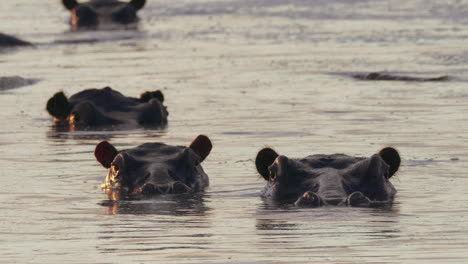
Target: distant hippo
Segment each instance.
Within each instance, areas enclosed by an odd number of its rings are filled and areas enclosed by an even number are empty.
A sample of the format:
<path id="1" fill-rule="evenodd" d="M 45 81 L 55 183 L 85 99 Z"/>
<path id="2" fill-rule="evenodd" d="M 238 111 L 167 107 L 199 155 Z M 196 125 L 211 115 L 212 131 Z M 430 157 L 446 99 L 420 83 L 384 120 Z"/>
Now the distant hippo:
<path id="1" fill-rule="evenodd" d="M 327 205 L 370 206 L 380 204 L 390 203 L 396 193 L 396 189 L 389 180 L 396 172 L 400 165 L 400 155 L 394 148 L 387 147 L 369 158 L 348 156 L 343 154 L 324 155 L 320 154 L 308 156 L 302 159 L 290 159 L 285 156 L 279 155 L 271 148 L 264 148 L 258 154 L 255 161 L 258 172 L 267 182 L 262 195 L 275 201 L 296 203 L 294 205 L 313 207 Z"/>
<path id="2" fill-rule="evenodd" d="M 76 0 L 62 0 L 63 5 L 69 10 L 71 11 L 71 16 L 70 23 L 73 30 L 86 29 L 95 29 L 108 26 L 119 25 L 127 27 L 131 26 L 135 27 L 139 19 L 136 12 L 141 9 L 145 4 L 146 0 L 132 0 L 129 2 L 122 2 L 115 0 L 91 0 L 81 4 Z"/>
<path id="3" fill-rule="evenodd" d="M 26 46 L 33 45 L 30 43 L 22 40 L 12 36 L 0 33 L 0 48 L 3 47 L 9 47 L 22 46 Z"/>
<path id="4" fill-rule="evenodd" d="M 109 87 L 101 89 L 87 89 L 76 94 L 67 99 L 63 92 L 56 93 L 53 97 L 48 100 L 46 108 L 50 115 L 54 117 L 57 125 L 69 125 L 75 128 L 82 128 L 120 125 L 125 127 L 132 126 L 163 126 L 167 124 L 167 119 L 168 113 L 165 106 L 163 105 L 164 97 L 161 91 L 145 92 L 138 98 L 127 97 Z"/>
<path id="5" fill-rule="evenodd" d="M 25 78 L 18 76 L 0 76 L 0 91 L 3 90 L 11 89 L 24 86 L 35 84 L 39 80 L 37 79 L 33 79 Z"/>
<path id="6" fill-rule="evenodd" d="M 94 154 L 98 162 L 103 166 L 110 170 L 102 185 L 103 189 L 111 191 L 117 191 L 132 194 L 158 194 L 181 193 L 193 193 L 203 191 L 209 184 L 209 180 L 201 165 L 212 149 L 212 144 L 209 138 L 203 135 L 199 135 L 188 147 L 167 145 L 162 143 L 146 143 L 134 148 L 121 151 L 117 151 L 115 147 L 106 141 L 103 141 L 96 146 Z"/>
<path id="7" fill-rule="evenodd" d="M 356 74 L 352 75 L 352 77 L 359 80 L 378 81 L 403 81 L 424 82 L 429 82 L 446 81 L 450 78 L 447 76 L 441 76 L 425 78 L 423 77 L 418 77 L 404 76 L 384 73 L 376 72 L 370 72 L 372 73 Z"/>

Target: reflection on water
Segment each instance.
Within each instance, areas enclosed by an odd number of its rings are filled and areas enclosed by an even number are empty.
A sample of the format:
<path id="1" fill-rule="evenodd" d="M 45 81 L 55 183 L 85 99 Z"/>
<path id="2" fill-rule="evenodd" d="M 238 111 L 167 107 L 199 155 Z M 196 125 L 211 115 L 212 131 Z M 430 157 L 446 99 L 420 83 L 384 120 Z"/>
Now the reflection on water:
<path id="1" fill-rule="evenodd" d="M 114 137 L 125 136 L 130 133 L 135 135 L 136 134 L 150 138 L 154 138 L 153 141 L 154 141 L 163 136 L 167 133 L 167 129 L 154 129 L 146 128 L 148 129 L 130 130 L 125 127 L 114 127 L 90 128 L 88 127 L 77 130 L 73 127 L 68 126 L 52 125 L 47 133 L 47 137 L 51 139 L 85 139 L 89 140 L 93 139 L 98 140 L 109 140 Z"/>
<path id="2" fill-rule="evenodd" d="M 400 1 L 320 0 L 267 1 L 258 0 L 208 1 L 203 0 L 179 1 L 150 0 L 141 13 L 141 31 L 66 33 L 68 13 L 56 0 L 0 1 L 0 16 L 8 22 L 0 24 L 0 31 L 37 43 L 35 48 L 22 48 L 0 53 L 2 75 L 42 80 L 31 85 L 0 92 L 0 223 L 0 263 L 314 263 L 464 263 L 468 257 L 467 184 L 468 137 L 467 100 L 468 62 L 466 0 L 447 2 L 431 0 Z M 398 191 L 393 205 L 374 208 L 330 207 L 296 208 L 289 204 L 274 204 L 259 197 L 264 181 L 258 177 L 253 158 L 266 144 L 295 158 L 318 154 L 342 153 L 367 157 L 387 145 L 397 147 L 404 163 L 392 182 Z M 215 146 L 203 166 L 210 179 L 210 186 L 202 196 L 109 197 L 99 189 L 106 173 L 95 160 L 93 152 L 98 141 L 111 140 L 120 150 L 147 142 L 161 141 L 172 145 L 190 141 L 197 134 L 207 134 Z M 51 95 L 61 90 L 70 95 L 86 88 L 111 86 L 125 94 L 137 96 L 141 91 L 161 89 L 167 97 L 166 104 L 170 110 L 169 126 L 163 130 L 127 128 L 92 130 L 55 127 L 44 108 Z M 411 76 L 451 76 L 447 82 L 362 82 L 349 78 L 348 73 L 363 73 L 377 71 L 400 73 Z"/>
<path id="3" fill-rule="evenodd" d="M 296 207 L 293 202 L 289 202 L 279 201 L 269 196 L 267 197 L 262 197 L 263 205 L 263 209 L 270 210 L 293 210 L 298 209 L 301 207 Z M 369 205 L 363 208 L 373 208 L 385 211 L 393 211 L 393 201 L 372 201 Z M 329 205 L 321 206 L 317 208 L 313 207 L 304 207 L 300 209 L 304 209 L 313 210 L 322 207 L 326 208 L 338 206 L 339 207 L 347 207 L 345 203 L 338 205 Z"/>
<path id="4" fill-rule="evenodd" d="M 150 196 L 141 195 L 137 197 L 125 195 L 117 191 L 107 191 L 108 200 L 105 200 L 99 203 L 99 204 L 108 208 L 108 214 L 150 214 L 163 215 L 184 216 L 188 215 L 195 216 L 205 216 L 210 210 L 204 203 L 205 199 L 209 198 L 200 194 L 190 195 L 186 194 L 178 195 L 173 194 Z"/>

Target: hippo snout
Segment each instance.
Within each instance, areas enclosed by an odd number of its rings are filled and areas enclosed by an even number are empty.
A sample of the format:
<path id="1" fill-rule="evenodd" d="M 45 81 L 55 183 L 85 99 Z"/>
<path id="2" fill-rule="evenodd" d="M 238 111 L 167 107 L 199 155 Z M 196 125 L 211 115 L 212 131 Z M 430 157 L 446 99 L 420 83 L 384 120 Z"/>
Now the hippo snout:
<path id="1" fill-rule="evenodd" d="M 324 203 L 323 201 L 316 193 L 308 191 L 309 192 L 305 192 L 295 203 L 296 206 L 303 207 L 318 207 L 324 205 Z"/>
<path id="2" fill-rule="evenodd" d="M 170 184 L 159 184 L 157 185 L 149 183 L 145 184 L 142 188 L 140 193 L 148 195 L 153 194 L 177 194 L 188 193 L 192 192 L 192 189 L 183 183 L 178 181 L 177 181 Z"/>
<path id="3" fill-rule="evenodd" d="M 359 207 L 368 207 L 371 203 L 370 199 L 367 197 L 361 192 L 354 192 L 347 197 L 346 203 L 348 206 Z"/>
<path id="4" fill-rule="evenodd" d="M 337 196 L 333 197 L 326 197 L 310 191 L 306 191 L 295 203 L 295 205 L 301 207 L 316 207 L 330 205 L 343 205 L 345 204 L 347 199 L 342 197 Z"/>

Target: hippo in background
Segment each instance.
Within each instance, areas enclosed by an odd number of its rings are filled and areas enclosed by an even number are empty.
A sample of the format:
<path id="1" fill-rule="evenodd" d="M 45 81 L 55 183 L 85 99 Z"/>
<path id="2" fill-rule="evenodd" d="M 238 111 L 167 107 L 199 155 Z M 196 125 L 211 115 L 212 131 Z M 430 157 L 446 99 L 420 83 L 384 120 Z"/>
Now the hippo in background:
<path id="1" fill-rule="evenodd" d="M 203 135 L 198 135 L 188 147 L 182 146 L 173 146 L 162 143 L 146 143 L 131 149 L 119 151 L 107 141 L 103 141 L 96 146 L 94 154 L 98 162 L 109 171 L 102 185 L 103 190 L 113 193 L 136 195 L 142 194 L 146 195 L 161 194 L 190 194 L 203 191 L 209 184 L 209 180 L 201 165 L 211 151 L 212 147 L 212 143 L 208 137 Z"/>
<path id="2" fill-rule="evenodd" d="M 32 44 L 26 41 L 24 41 L 15 37 L 1 33 L 0 34 L 0 48 L 5 47 L 27 46 L 31 46 Z"/>
<path id="3" fill-rule="evenodd" d="M 137 15 L 137 11 L 144 7 L 146 0 L 132 0 L 128 2 L 123 2 L 115 0 L 91 0 L 80 4 L 77 0 L 62 0 L 63 6 L 71 12 L 70 23 L 72 27 L 72 30 L 76 31 L 82 29 L 112 29 L 135 28 L 139 20 Z"/>
<path id="4" fill-rule="evenodd" d="M 91 127 L 106 127 L 110 126 L 135 127 L 141 126 L 146 127 L 160 127 L 166 125 L 168 113 L 165 106 L 163 105 L 164 97 L 161 91 L 145 92 L 138 98 L 127 97 L 109 87 L 99 89 L 87 89 L 67 98 L 63 92 L 59 92 L 47 101 L 46 109 L 54 119 L 57 126 L 70 126 L 71 129 L 88 129 Z"/>
<path id="5" fill-rule="evenodd" d="M 18 76 L 0 76 L 0 91 L 5 90 L 16 88 L 20 87 L 34 84 L 38 82 L 40 80 L 36 79 L 29 78 L 25 78 Z"/>
<path id="6" fill-rule="evenodd" d="M 389 180 L 397 171 L 400 165 L 400 155 L 394 148 L 387 147 L 368 158 L 364 157 L 356 157 L 340 154 L 324 155 L 320 154 L 308 156 L 301 159 L 293 159 L 277 154 L 272 148 L 264 148 L 258 154 L 255 161 L 256 167 L 259 173 L 267 182 L 262 194 L 265 198 L 269 198 L 276 202 L 294 203 L 296 206 L 315 207 L 326 205 L 342 205 L 367 207 L 391 203 L 397 191 Z"/>
<path id="7" fill-rule="evenodd" d="M 371 72 L 369 73 L 365 73 L 353 74 L 352 77 L 359 80 L 370 81 L 398 81 L 421 82 L 431 82 L 446 81 L 450 78 L 448 76 L 426 77 L 419 77 L 405 76 L 386 73 L 376 72 Z"/>

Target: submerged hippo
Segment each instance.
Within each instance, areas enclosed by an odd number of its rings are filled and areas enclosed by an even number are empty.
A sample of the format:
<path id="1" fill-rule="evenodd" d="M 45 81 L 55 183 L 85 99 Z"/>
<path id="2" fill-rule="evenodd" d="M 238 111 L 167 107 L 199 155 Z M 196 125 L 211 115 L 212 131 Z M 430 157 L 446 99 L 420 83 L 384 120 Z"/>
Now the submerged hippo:
<path id="1" fill-rule="evenodd" d="M 132 194 L 157 194 L 180 193 L 193 193 L 202 191 L 209 185 L 209 181 L 208 177 L 202 168 L 201 163 L 209 154 L 212 148 L 211 140 L 206 136 L 200 134 L 188 147 L 182 146 L 173 146 L 160 143 L 146 143 L 135 148 L 119 151 L 107 141 L 103 141 L 96 146 L 94 154 L 97 160 L 103 166 L 110 170 L 102 185 L 105 190 L 116 191 Z"/>
<path id="2" fill-rule="evenodd" d="M 76 0 L 62 0 L 63 5 L 71 12 L 71 16 L 70 23 L 73 30 L 88 28 L 95 29 L 107 26 L 117 25 L 130 26 L 135 26 L 139 19 L 136 12 L 141 9 L 145 4 L 146 0 L 132 0 L 128 2 L 123 2 L 115 0 L 91 0 L 84 3 L 80 3 Z"/>
<path id="3" fill-rule="evenodd" d="M 24 41 L 15 37 L 1 33 L 0 34 L 0 48 L 3 47 L 7 47 L 24 46 L 28 46 L 32 45 L 32 44 L 26 41 Z"/>
<path id="4" fill-rule="evenodd" d="M 167 124 L 167 119 L 168 113 L 165 106 L 163 105 L 164 97 L 161 91 L 145 92 L 138 98 L 127 97 L 109 87 L 101 89 L 88 89 L 80 92 L 68 98 L 61 92 L 56 93 L 53 97 L 48 100 L 46 108 L 50 115 L 54 117 L 57 125 L 69 125 L 75 128 L 82 128 L 104 126 L 113 126 L 117 125 L 128 126 L 163 126 Z"/>
<path id="5" fill-rule="evenodd" d="M 11 89 L 34 84 L 39 81 L 37 80 L 39 79 L 31 79 L 25 78 L 18 76 L 0 76 L 0 91 L 3 90 Z"/>
<path id="6" fill-rule="evenodd" d="M 418 77 L 405 76 L 389 74 L 377 72 L 370 72 L 372 73 L 359 74 L 355 74 L 351 76 L 354 78 L 360 80 L 381 81 L 404 81 L 425 82 L 430 82 L 445 81 L 449 79 L 449 77 L 447 76 L 429 77 L 430 78 Z"/>
<path id="7" fill-rule="evenodd" d="M 302 159 L 290 159 L 282 155 L 278 155 L 272 148 L 264 148 L 258 154 L 255 161 L 258 172 L 267 182 L 263 192 L 263 197 L 271 197 L 274 201 L 287 202 L 293 202 L 298 206 L 346 205 L 351 206 L 367 206 L 390 203 L 397 191 L 389 180 L 396 172 L 400 165 L 400 154 L 393 148 L 387 147 L 369 158 L 348 156 L 343 154 L 323 155 L 319 154 L 308 156 Z"/>

